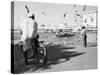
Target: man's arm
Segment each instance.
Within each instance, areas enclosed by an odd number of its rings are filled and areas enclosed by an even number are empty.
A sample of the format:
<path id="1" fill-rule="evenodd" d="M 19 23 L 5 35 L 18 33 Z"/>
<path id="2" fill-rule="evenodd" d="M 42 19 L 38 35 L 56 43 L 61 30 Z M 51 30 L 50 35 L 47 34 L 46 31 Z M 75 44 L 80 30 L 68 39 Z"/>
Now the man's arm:
<path id="1" fill-rule="evenodd" d="M 37 22 L 34 22 L 33 29 L 32 37 L 35 38 L 37 35 L 37 28 L 38 30 Z"/>
<path id="2" fill-rule="evenodd" d="M 19 28 L 20 33 L 22 36 L 22 25 L 20 25 Z"/>
<path id="3" fill-rule="evenodd" d="M 22 32 L 23 28 L 24 24 L 25 26 L 25 21 L 24 19 L 20 25 L 19 30 L 21 35 L 23 34 L 23 30 Z"/>
<path id="4" fill-rule="evenodd" d="M 22 31 L 23 30 L 19 29 L 21 35 L 22 35 Z"/>

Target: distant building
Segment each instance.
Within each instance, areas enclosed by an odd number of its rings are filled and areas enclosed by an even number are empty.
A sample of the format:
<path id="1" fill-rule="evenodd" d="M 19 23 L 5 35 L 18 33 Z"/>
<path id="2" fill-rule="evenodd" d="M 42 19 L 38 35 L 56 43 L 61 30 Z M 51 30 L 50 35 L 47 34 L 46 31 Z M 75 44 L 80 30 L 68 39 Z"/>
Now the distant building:
<path id="1" fill-rule="evenodd" d="M 88 31 L 97 32 L 97 11 L 88 11 L 90 12 L 85 12 L 83 15 L 83 26 L 85 26 Z"/>
<path id="2" fill-rule="evenodd" d="M 85 12 L 83 15 L 83 26 L 88 27 L 97 27 L 97 11 L 88 11 L 90 12 Z"/>

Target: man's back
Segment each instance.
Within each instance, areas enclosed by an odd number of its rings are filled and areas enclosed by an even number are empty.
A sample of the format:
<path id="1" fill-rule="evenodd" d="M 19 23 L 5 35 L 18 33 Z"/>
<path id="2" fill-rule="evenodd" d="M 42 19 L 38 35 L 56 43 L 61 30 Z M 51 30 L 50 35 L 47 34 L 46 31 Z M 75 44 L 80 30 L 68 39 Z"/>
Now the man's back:
<path id="1" fill-rule="evenodd" d="M 29 19 L 25 19 L 22 23 L 21 25 L 22 35 L 21 40 L 24 41 L 27 39 L 34 38 L 36 37 L 37 33 L 37 31 L 38 27 L 36 22 L 30 18 Z"/>
<path id="2" fill-rule="evenodd" d="M 85 35 L 86 33 L 86 29 L 84 29 L 81 31 L 81 35 Z"/>

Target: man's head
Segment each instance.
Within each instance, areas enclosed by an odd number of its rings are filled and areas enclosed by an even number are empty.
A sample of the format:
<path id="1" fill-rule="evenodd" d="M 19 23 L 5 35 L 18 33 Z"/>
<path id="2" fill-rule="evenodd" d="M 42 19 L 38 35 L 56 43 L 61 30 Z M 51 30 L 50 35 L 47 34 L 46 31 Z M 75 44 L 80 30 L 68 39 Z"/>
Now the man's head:
<path id="1" fill-rule="evenodd" d="M 35 17 L 34 13 L 29 13 L 29 18 L 32 18 L 34 21 Z"/>
<path id="2" fill-rule="evenodd" d="M 83 26 L 82 29 L 85 29 L 85 26 Z"/>

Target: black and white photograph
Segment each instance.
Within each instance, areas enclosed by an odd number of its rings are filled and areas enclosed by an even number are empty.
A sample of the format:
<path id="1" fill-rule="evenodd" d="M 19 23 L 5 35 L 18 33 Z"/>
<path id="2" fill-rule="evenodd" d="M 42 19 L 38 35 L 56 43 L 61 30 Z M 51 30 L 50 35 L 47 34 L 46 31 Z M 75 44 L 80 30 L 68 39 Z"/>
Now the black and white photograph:
<path id="1" fill-rule="evenodd" d="M 97 54 L 98 42 L 98 36 L 97 38 L 98 32 L 98 8 L 97 6 L 85 5 L 70 4 L 50 3 L 37 2 L 25 1 L 15 1 L 11 2 L 11 73 L 17 74 L 30 73 L 52 72 L 67 71 L 86 70 L 93 69 L 97 69 Z"/>

